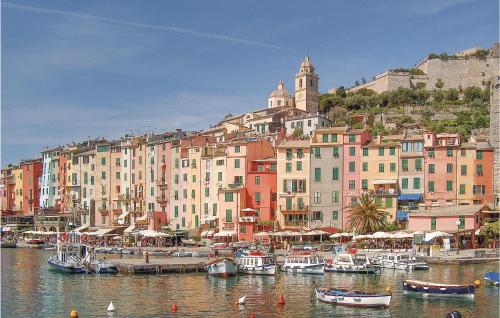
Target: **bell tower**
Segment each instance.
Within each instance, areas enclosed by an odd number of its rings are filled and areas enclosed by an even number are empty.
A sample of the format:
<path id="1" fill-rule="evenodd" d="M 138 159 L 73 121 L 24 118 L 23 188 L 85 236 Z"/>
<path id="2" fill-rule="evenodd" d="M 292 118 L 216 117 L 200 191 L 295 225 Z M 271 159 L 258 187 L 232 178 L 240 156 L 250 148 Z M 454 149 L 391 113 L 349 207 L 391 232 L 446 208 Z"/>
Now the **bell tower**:
<path id="1" fill-rule="evenodd" d="M 318 86 L 319 78 L 314 71 L 314 67 L 311 62 L 308 54 L 302 63 L 301 63 L 299 71 L 296 75 L 295 82 L 295 107 L 298 109 L 313 113 L 317 112 L 319 108 L 319 93 Z"/>

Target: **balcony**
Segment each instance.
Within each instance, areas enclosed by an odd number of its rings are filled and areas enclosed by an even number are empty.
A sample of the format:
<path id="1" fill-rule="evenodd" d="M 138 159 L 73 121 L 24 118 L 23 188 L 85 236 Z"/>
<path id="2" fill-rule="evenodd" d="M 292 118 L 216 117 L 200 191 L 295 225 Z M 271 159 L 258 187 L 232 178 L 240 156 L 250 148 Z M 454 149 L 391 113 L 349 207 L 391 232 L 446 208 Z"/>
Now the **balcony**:
<path id="1" fill-rule="evenodd" d="M 295 205 L 295 204 L 291 206 L 281 205 L 280 206 L 280 211 L 285 213 L 288 212 L 305 212 L 309 211 L 309 206 L 307 205 Z"/>
<path id="2" fill-rule="evenodd" d="M 399 194 L 397 189 L 380 189 L 378 190 L 370 190 L 370 193 L 375 196 L 395 196 Z"/>
<path id="3" fill-rule="evenodd" d="M 239 222 L 242 223 L 254 223 L 259 221 L 259 217 L 257 216 L 243 216 L 239 217 Z"/>

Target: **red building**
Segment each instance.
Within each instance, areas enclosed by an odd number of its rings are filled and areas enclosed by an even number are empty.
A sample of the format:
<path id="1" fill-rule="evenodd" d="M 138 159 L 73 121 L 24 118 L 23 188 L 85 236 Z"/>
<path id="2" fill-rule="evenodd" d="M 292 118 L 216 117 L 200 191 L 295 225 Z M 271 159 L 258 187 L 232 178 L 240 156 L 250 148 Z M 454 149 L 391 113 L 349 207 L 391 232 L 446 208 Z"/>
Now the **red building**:
<path id="1" fill-rule="evenodd" d="M 250 164 L 250 168 L 247 172 L 246 179 L 246 207 L 241 210 L 241 214 L 239 220 L 239 240 L 252 241 L 254 233 L 265 230 L 270 230 L 274 221 L 276 220 L 277 200 L 277 183 L 276 158 L 268 158 L 266 159 L 253 160 Z"/>
<path id="2" fill-rule="evenodd" d="M 23 186 L 23 202 L 22 206 L 24 215 L 33 215 L 38 210 L 39 206 L 40 180 L 42 173 L 43 164 L 41 158 L 37 159 L 22 162 Z"/>

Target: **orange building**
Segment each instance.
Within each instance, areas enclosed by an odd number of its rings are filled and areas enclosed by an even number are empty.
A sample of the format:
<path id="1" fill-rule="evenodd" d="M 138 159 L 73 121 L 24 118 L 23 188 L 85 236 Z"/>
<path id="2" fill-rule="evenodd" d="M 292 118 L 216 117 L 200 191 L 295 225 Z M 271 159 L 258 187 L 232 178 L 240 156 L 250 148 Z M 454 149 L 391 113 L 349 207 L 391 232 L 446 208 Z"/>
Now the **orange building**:
<path id="1" fill-rule="evenodd" d="M 475 165 L 474 174 L 474 180 L 472 192 L 473 194 L 473 204 L 486 204 L 493 203 L 494 199 L 493 188 L 493 170 L 494 158 L 493 149 L 488 142 L 481 141 L 483 142 L 477 142 L 476 151 L 476 155 L 474 161 Z"/>
<path id="2" fill-rule="evenodd" d="M 40 179 L 42 175 L 43 166 L 41 157 L 40 159 L 36 159 L 22 162 L 21 166 L 23 171 L 23 199 L 22 210 L 23 214 L 28 215 L 33 215 L 38 210 L 39 204 L 40 183 Z"/>

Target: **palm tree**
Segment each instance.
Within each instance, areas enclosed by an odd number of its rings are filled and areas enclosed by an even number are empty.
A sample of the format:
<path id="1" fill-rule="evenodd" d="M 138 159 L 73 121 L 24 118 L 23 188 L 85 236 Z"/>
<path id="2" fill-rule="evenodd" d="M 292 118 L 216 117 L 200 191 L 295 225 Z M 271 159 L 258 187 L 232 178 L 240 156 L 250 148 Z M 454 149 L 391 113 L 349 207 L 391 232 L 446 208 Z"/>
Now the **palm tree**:
<path id="1" fill-rule="evenodd" d="M 372 233 L 384 228 L 386 224 L 386 218 L 389 214 L 388 212 L 378 209 L 381 207 L 375 203 L 374 196 L 368 193 L 364 193 L 359 196 L 358 200 L 359 202 L 351 206 L 349 210 L 348 222 L 351 229 L 358 233 Z"/>

